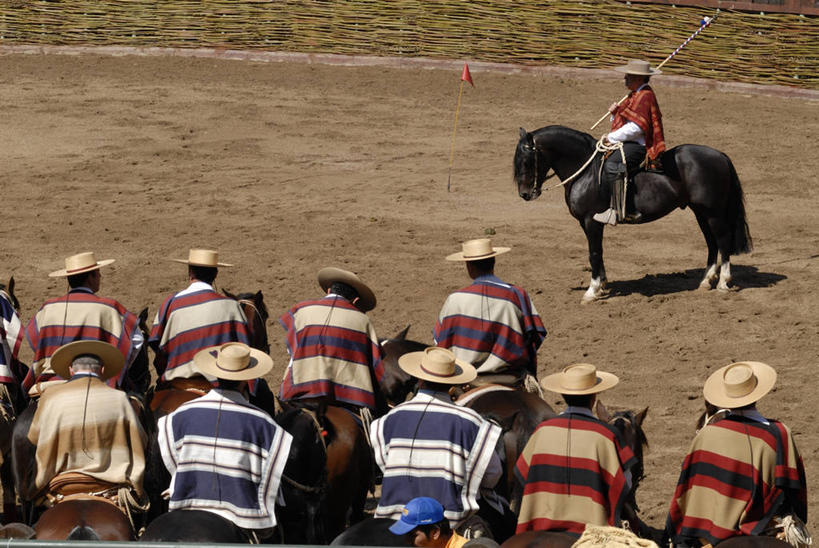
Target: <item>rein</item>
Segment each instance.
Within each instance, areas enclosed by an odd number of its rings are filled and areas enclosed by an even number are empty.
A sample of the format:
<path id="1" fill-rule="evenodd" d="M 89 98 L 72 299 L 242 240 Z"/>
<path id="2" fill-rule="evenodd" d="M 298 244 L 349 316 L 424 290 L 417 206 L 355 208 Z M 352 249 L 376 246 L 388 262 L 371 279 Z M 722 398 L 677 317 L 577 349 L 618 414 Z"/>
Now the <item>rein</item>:
<path id="1" fill-rule="evenodd" d="M 625 166 L 625 156 L 623 148 L 623 143 L 620 142 L 616 143 L 604 144 L 605 135 L 596 143 L 595 148 L 588 160 L 573 174 L 559 183 L 545 188 L 544 190 L 550 190 L 558 188 L 567 184 L 577 178 L 592 162 L 598 153 L 604 153 L 615 150 L 619 150 Z M 538 165 L 537 145 L 525 145 L 524 148 L 532 151 L 535 155 L 535 178 L 537 177 Z M 540 186 L 547 180 L 557 175 L 553 170 L 551 175 L 548 175 L 549 168 L 547 170 L 547 176 L 540 182 Z"/>
<path id="2" fill-rule="evenodd" d="M 241 305 L 250 307 L 253 311 L 255 316 L 257 316 L 260 321 L 264 324 L 265 320 L 261 312 L 252 300 L 246 299 L 240 299 L 236 301 Z"/>

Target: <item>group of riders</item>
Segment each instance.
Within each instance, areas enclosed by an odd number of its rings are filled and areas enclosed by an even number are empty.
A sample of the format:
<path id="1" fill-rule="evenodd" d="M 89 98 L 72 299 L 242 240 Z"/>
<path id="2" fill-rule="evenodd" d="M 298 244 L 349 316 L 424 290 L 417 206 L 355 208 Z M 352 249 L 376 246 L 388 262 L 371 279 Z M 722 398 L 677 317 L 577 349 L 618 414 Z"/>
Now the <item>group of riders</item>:
<path id="1" fill-rule="evenodd" d="M 328 267 L 317 273 L 322 296 L 297 304 L 280 317 L 290 358 L 277 397 L 300 405 L 337 405 L 355 414 L 368 433 L 376 463 L 384 475 L 375 516 L 407 522 L 409 501 L 426 496 L 440 503 L 442 519 L 454 528 L 478 512 L 493 517 L 508 534 L 544 530 L 580 535 L 587 524 L 621 526 L 625 501 L 635 478 L 630 477 L 634 456 L 614 427 L 593 414 L 597 395 L 619 383 L 616 376 L 580 362 L 537 381 L 537 352 L 547 333 L 527 291 L 494 275 L 496 257 L 509 251 L 484 238 L 467 241 L 446 260 L 464 263 L 472 283 L 446 297 L 433 330 L 434 346 L 400 356 L 398 367 L 418 381 L 414 396 L 371 421 L 366 416 L 378 410 L 379 384 L 385 374 L 381 345 L 366 313 L 376 307 L 376 295 L 354 272 Z M 102 268 L 112 262 L 85 252 L 65 259 L 65 267 L 49 275 L 68 279 L 69 293 L 46 302 L 24 328 L 13 310 L 3 305 L 1 382 L 21 385 L 29 397 L 40 399 L 27 438 L 36 448 L 32 489 L 41 505 L 50 506 L 77 495 L 92 493 L 132 509 L 146 506 L 144 492 L 146 433 L 127 397 L 128 369 L 147 344 L 153 352 L 158 389 L 198 382 L 209 390 L 158 420 L 157 439 L 163 463 L 171 477 L 167 492 L 170 510 L 199 509 L 223 516 L 258 539 L 269 538 L 277 524 L 274 508 L 292 437 L 265 412 L 247 400 L 274 365 L 267 353 L 249 347 L 248 321 L 239 303 L 216 292 L 213 286 L 219 268 L 233 266 L 219 261 L 217 251 L 192 248 L 186 260 L 190 285 L 162 302 L 146 341 L 135 316 L 114 299 L 99 296 Z M 807 520 L 805 470 L 788 427 L 757 412 L 756 403 L 774 387 L 776 371 L 760 362 L 737 362 L 718 369 L 704 383 L 704 398 L 717 415 L 698 432 L 684 460 L 668 516 L 665 533 L 676 546 L 704 546 L 735 536 L 773 534 L 786 525 Z M 505 468 L 501 426 L 453 400 L 453 388 L 476 387 L 490 382 L 533 392 L 544 389 L 561 395 L 567 407 L 555 417 L 540 424 L 513 467 L 523 492 L 517 513 L 493 490 Z M 606 141 L 625 143 L 620 160 L 655 158 L 664 148 L 660 112 L 647 78 L 658 72 L 642 61 L 632 61 L 622 68 L 631 95 L 621 104 L 612 105 L 613 129 Z M 601 222 L 630 221 L 623 195 Z M 16 357 L 24 335 L 35 356 L 25 372 Z M 623 178 L 622 162 L 612 172 Z"/>

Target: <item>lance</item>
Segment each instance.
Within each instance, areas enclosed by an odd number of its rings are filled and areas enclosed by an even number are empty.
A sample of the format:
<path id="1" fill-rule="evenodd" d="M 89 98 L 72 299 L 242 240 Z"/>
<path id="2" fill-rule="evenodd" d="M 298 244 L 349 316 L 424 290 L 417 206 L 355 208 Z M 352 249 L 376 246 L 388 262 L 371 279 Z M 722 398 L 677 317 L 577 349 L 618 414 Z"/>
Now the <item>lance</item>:
<path id="1" fill-rule="evenodd" d="M 718 16 L 718 12 L 712 17 L 705 17 L 701 22 L 701 26 L 678 47 L 663 61 L 655 68 L 658 70 L 674 57 L 702 31 L 710 25 Z M 606 113 L 589 129 L 593 129 L 599 125 L 611 113 Z M 617 105 L 621 104 L 624 100 L 628 98 L 628 94 L 617 102 Z"/>

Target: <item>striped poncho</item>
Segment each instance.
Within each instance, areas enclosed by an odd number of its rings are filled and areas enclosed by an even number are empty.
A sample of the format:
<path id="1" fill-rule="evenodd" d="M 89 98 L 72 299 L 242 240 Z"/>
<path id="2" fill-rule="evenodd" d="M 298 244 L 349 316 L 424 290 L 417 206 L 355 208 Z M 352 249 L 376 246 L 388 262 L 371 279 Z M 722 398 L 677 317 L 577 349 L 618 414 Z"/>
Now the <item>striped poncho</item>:
<path id="1" fill-rule="evenodd" d="M 528 295 L 522 288 L 505 283 L 496 277 L 491 275 L 477 277 L 473 284 L 448 296 L 441 310 L 433 332 L 433 338 L 438 346 L 450 349 L 458 358 L 474 365 L 480 373 L 498 372 L 509 367 L 528 370 L 532 374 L 536 374 L 537 366 L 536 354 L 547 333 L 542 322 Z"/>
<path id="2" fill-rule="evenodd" d="M 445 517 L 454 525 L 468 517 L 478 509 L 477 499 L 481 483 L 501 434 L 500 427 L 484 419 L 473 410 L 456 405 L 428 390 L 421 390 L 413 399 L 397 406 L 385 416 L 372 422 L 370 436 L 377 463 L 383 472 L 381 498 L 375 512 L 375 517 L 397 519 L 406 503 L 418 496 L 433 497 L 443 505 Z"/>
<path id="3" fill-rule="evenodd" d="M 653 160 L 666 150 L 662 122 L 662 117 L 656 97 L 650 86 L 644 85 L 636 91 L 632 91 L 625 100 L 615 110 L 612 122 L 612 132 L 629 122 L 633 122 L 638 125 L 644 134 L 646 151 L 648 158 Z"/>
<path id="4" fill-rule="evenodd" d="M 630 482 L 625 472 L 636 462 L 631 448 L 622 446 L 614 429 L 589 414 L 565 413 L 541 423 L 527 443 L 516 465 L 516 476 L 524 488 L 516 533 L 537 530 L 565 531 L 582 534 L 586 524 L 619 526 L 624 502 L 630 490 Z"/>
<path id="5" fill-rule="evenodd" d="M 757 535 L 769 527 L 771 518 L 778 515 L 794 514 L 807 522 L 807 489 L 804 468 L 790 431 L 784 424 L 770 420 L 768 424 L 736 415 L 731 415 L 703 428 L 695 438 L 683 463 L 680 477 L 673 497 L 667 522 L 667 529 L 674 539 L 704 539 L 713 544 L 736 535 Z"/>
<path id="6" fill-rule="evenodd" d="M 0 291 L 0 383 L 16 384 L 22 381 L 20 366 L 17 358 L 23 337 L 23 331 L 19 316 L 6 296 L 4 292 Z"/>
<path id="7" fill-rule="evenodd" d="M 126 366 L 119 376 L 108 380 L 108 384 L 112 386 L 119 385 L 127 374 L 127 368 L 144 343 L 142 334 L 138 328 L 138 318 L 121 304 L 115 300 L 98 296 L 88 288 L 81 287 L 73 289 L 63 297 L 48 300 L 28 323 L 26 330 L 27 339 L 34 353 L 33 362 L 23 383 L 23 387 L 26 391 L 37 382 L 48 380 L 56 376 L 50 366 L 50 357 L 60 347 L 71 342 L 81 340 L 97 340 L 109 343 L 118 348 L 124 357 Z"/>
<path id="8" fill-rule="evenodd" d="M 185 508 L 209 511 L 224 517 L 243 529 L 266 529 L 276 526 L 274 508 L 281 479 L 290 450 L 292 436 L 279 426 L 265 412 L 249 403 L 237 392 L 213 388 L 208 394 L 182 404 L 176 411 L 158 420 L 158 441 L 163 461 L 171 476 L 169 509 L 173 510 Z"/>
<path id="9" fill-rule="evenodd" d="M 375 390 L 384 375 L 380 346 L 374 329 L 368 317 L 343 297 L 332 295 L 320 299 L 299 303 L 278 320 L 286 332 L 286 343 L 291 359 L 281 387 L 280 397 L 284 400 L 318 397 L 322 396 L 359 407 L 375 408 Z"/>
<path id="10" fill-rule="evenodd" d="M 202 349 L 230 342 L 248 343 L 248 331 L 246 319 L 239 303 L 233 299 L 220 295 L 209 285 L 202 282 L 194 282 L 190 287 L 166 299 L 158 311 L 149 338 L 149 343 L 156 353 L 154 365 L 162 380 L 169 380 L 175 378 L 188 378 L 200 373 L 193 364 L 194 355 Z"/>

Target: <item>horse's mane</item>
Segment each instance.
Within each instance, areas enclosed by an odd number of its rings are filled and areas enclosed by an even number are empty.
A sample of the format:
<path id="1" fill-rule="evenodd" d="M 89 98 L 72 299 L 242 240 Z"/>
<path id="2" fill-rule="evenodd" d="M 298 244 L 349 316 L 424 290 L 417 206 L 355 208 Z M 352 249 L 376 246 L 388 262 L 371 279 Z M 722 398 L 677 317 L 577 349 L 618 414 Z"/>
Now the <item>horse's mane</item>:
<path id="1" fill-rule="evenodd" d="M 591 135 L 575 129 L 560 125 L 549 125 L 530 132 L 534 136 L 540 136 L 550 134 L 556 134 L 560 137 L 566 139 L 580 140 L 585 142 L 589 146 L 593 146 L 598 140 Z"/>

